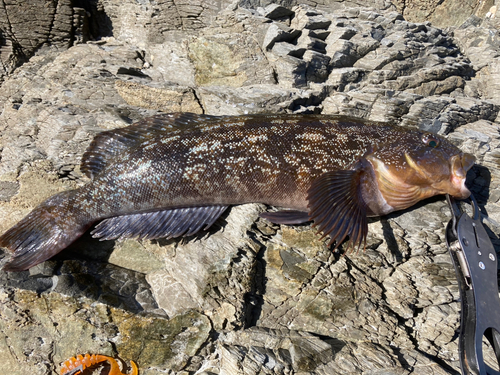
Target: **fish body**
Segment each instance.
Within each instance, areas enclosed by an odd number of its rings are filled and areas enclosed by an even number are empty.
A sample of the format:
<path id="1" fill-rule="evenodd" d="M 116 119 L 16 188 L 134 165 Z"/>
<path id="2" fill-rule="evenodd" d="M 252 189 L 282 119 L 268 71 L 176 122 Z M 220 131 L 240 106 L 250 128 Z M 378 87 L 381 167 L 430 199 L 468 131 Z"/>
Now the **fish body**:
<path id="1" fill-rule="evenodd" d="M 125 128 L 104 132 L 96 136 L 83 157 L 81 168 L 92 180 L 81 188 L 53 196 L 39 206 L 0 238 L 0 245 L 14 253 L 13 258 L 3 269 L 10 270 L 26 269 L 52 256 L 66 247 L 95 223 L 100 222 L 92 232 L 95 237 L 103 239 L 176 237 L 191 234 L 208 227 L 231 205 L 247 203 L 263 203 L 289 209 L 261 214 L 274 223 L 291 224 L 311 221 L 338 246 L 348 235 L 353 245 L 360 245 L 367 235 L 367 217 L 381 215 L 406 208 L 423 199 L 438 194 L 449 194 L 458 198 L 466 198 L 470 193 L 465 186 L 465 173 L 474 163 L 474 157 L 463 153 L 444 138 L 424 131 L 336 116 L 320 115 L 281 115 L 213 116 L 186 114 L 165 114 L 151 117 Z"/>

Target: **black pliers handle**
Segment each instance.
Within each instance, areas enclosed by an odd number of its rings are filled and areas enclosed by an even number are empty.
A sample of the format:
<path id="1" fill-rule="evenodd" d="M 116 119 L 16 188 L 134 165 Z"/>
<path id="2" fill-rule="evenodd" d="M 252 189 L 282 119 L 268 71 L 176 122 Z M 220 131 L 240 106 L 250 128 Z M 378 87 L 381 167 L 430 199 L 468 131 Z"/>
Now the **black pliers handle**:
<path id="1" fill-rule="evenodd" d="M 486 231 L 480 220 L 480 212 L 475 198 L 471 195 L 468 199 L 472 207 L 472 217 L 462 210 L 460 205 L 451 197 L 447 195 L 447 200 L 452 212 L 453 219 L 448 223 L 446 230 L 446 238 L 450 254 L 456 271 L 461 297 L 461 326 L 459 340 L 459 350 L 462 374 L 473 374 L 478 375 L 499 374 L 484 363 L 482 342 L 483 336 L 487 338 L 495 353 L 497 361 L 500 367 L 500 303 L 497 270 L 497 255 Z"/>

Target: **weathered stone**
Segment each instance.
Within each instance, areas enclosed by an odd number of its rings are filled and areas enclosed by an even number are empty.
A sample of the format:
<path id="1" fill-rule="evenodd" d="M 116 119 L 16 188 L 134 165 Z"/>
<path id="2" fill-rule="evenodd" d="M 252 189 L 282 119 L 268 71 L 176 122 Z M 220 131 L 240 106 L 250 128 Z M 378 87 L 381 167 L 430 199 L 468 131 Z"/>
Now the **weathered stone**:
<path id="1" fill-rule="evenodd" d="M 396 50 L 391 51 L 388 47 L 386 51 L 382 48 L 378 48 L 376 51 L 372 51 L 367 54 L 353 64 L 354 67 L 357 68 L 369 70 L 375 70 L 380 69 L 389 63 L 395 60 L 402 58 L 401 52 Z"/>
<path id="2" fill-rule="evenodd" d="M 118 75 L 125 77 L 130 75 L 119 72 L 122 67 L 142 69 L 142 62 L 137 50 L 112 39 L 100 44 L 92 44 L 78 45 L 60 53 L 57 57 L 53 55 L 32 59 L 25 66 L 26 70 L 24 74 L 16 76 L 2 86 L 0 101 L 5 107 L 2 118 L 2 127 L 21 121 L 18 125 L 12 126 L 11 131 L 2 133 L 2 164 L 0 168 L 0 174 L 17 170 L 21 164 L 45 157 L 53 161 L 56 169 L 70 165 L 78 165 L 83 152 L 94 134 L 101 130 L 125 125 L 124 117 L 137 119 L 149 112 L 132 107 L 124 108 L 126 104 L 116 90 L 115 83 Z M 29 136 L 33 133 L 36 122 L 38 135 L 36 142 Z M 10 142 L 9 139 L 23 137 L 23 142 Z M 30 85 L 30 90 L 19 90 L 20 86 Z M 19 105 L 12 103 L 11 97 L 15 97 Z M 78 82 L 73 79 L 74 75 L 80 77 Z M 96 119 L 96 110 L 99 114 L 99 124 Z M 106 66 L 104 70 L 102 61 L 106 61 Z M 59 68 L 66 73 L 61 74 Z"/>
<path id="3" fill-rule="evenodd" d="M 64 297 L 58 293 L 52 292 L 39 295 L 34 292 L 20 290 L 14 291 L 2 288 L 2 316 L 6 318 L 14 314 L 21 318 L 15 325 L 7 324 L 6 320 L 0 320 L 0 329 L 10 346 L 16 349 L 5 360 L 18 362 L 12 369 L 14 374 L 20 374 L 29 367 L 35 368 L 38 374 L 47 374 L 62 362 L 80 352 L 82 346 L 92 352 L 115 356 L 117 351 L 125 358 L 133 358 L 144 367 L 164 367 L 179 368 L 189 356 L 193 356 L 207 339 L 211 326 L 207 318 L 193 312 L 180 315 L 170 320 L 158 316 L 144 319 L 123 310 L 118 309 L 81 297 Z M 47 362 L 47 355 L 52 352 L 56 353 L 51 361 Z M 179 347 L 179 341 L 185 341 L 186 347 Z M 106 339 L 94 339 L 95 335 Z M 61 336 L 60 328 L 66 331 Z M 158 351 L 159 342 L 163 349 Z M 29 348 L 36 348 L 36 354 Z M 14 340 L 22 340 L 17 344 Z M 9 295 L 14 298 L 6 299 Z"/>
<path id="4" fill-rule="evenodd" d="M 331 32 L 329 30 L 317 29 L 315 30 L 306 30 L 307 34 L 308 35 L 312 38 L 315 38 L 324 41 L 329 36 Z"/>
<path id="5" fill-rule="evenodd" d="M 417 126 L 423 129 L 446 134 L 452 130 L 462 125 L 482 119 L 493 121 L 497 116 L 500 110 L 499 106 L 492 103 L 481 101 L 475 99 L 459 97 L 457 98 L 443 96 L 441 97 L 429 97 L 423 99 L 410 108 L 409 113 L 403 117 L 403 124 L 407 126 Z"/>
<path id="6" fill-rule="evenodd" d="M 293 15 L 293 11 L 278 4 L 269 4 L 269 5 L 264 8 L 263 7 L 263 12 L 261 14 L 265 17 L 272 19 L 279 19 Z"/>
<path id="7" fill-rule="evenodd" d="M 272 23 L 269 27 L 264 39 L 263 44 L 263 49 L 272 49 L 276 42 L 290 42 L 296 39 L 302 32 L 298 29 L 293 29 L 284 25 L 280 23 Z"/>
<path id="8" fill-rule="evenodd" d="M 175 87 L 167 88 L 153 87 L 129 81 L 117 80 L 115 86 L 121 97 L 130 105 L 145 108 L 157 110 L 165 112 L 190 112 L 199 114 L 203 112 L 193 90 L 187 87 Z"/>
<path id="9" fill-rule="evenodd" d="M 18 184 L 14 182 L 4 181 L 0 181 L 0 200 L 5 201 L 9 201 L 11 197 L 12 197 L 17 194 L 19 190 L 19 186 Z"/>
<path id="10" fill-rule="evenodd" d="M 356 68 L 339 68 L 335 69 L 330 73 L 326 82 L 327 85 L 332 85 L 338 91 L 343 91 L 344 87 L 349 83 L 356 82 L 364 72 L 364 70 Z"/>
<path id="11" fill-rule="evenodd" d="M 164 370 L 180 371 L 199 350 L 202 345 L 207 341 L 211 328 L 210 320 L 204 315 L 192 311 L 177 315 L 169 320 L 157 317 L 151 317 L 144 319 L 127 316 L 119 316 L 115 317 L 122 340 L 116 345 L 117 351 L 127 358 L 134 358 L 145 367 L 155 367 Z"/>
<path id="12" fill-rule="evenodd" d="M 334 43 L 339 39 L 348 40 L 354 36 L 357 32 L 357 31 L 354 27 L 350 26 L 344 27 L 343 23 L 341 27 L 336 25 L 333 27 L 331 26 L 329 30 L 330 30 L 330 34 L 328 36 L 325 41 L 326 41 L 327 45 L 330 45 Z"/>
<path id="13" fill-rule="evenodd" d="M 282 43 L 276 43 L 272 49 L 272 53 L 278 56 L 285 56 L 287 55 L 300 58 L 304 55 L 304 50 L 296 45 L 290 43 L 284 42 L 280 42 Z"/>
<path id="14" fill-rule="evenodd" d="M 474 14 L 484 17 L 490 6 L 494 4 L 494 1 L 490 0 L 479 4 L 475 1 L 471 0 L 463 0 L 453 1 L 449 0 L 441 1 L 431 1 L 419 0 L 408 3 L 398 0 L 393 3 L 399 12 L 402 12 L 405 19 L 414 22 L 421 22 L 428 21 L 435 25 L 440 27 L 455 26 L 462 24 L 468 17 Z"/>
<path id="15" fill-rule="evenodd" d="M 0 13 L 0 30 L 2 30 L 2 37 L 8 40 L 8 45 L 10 52 L 9 56 L 1 55 L 3 68 L 6 72 L 10 72 L 19 64 L 25 61 L 34 54 L 34 52 L 50 41 L 51 44 L 62 48 L 68 48 L 72 43 L 73 12 L 71 1 L 67 0 L 47 3 L 35 3 L 28 6 L 22 2 L 13 1 L 1 8 Z"/>
<path id="16" fill-rule="evenodd" d="M 475 76 L 466 84 L 465 91 L 470 95 L 481 99 L 498 101 L 500 97 L 500 88 L 499 84 L 500 70 L 500 64 L 497 59 L 500 54 L 499 31 L 473 26 L 470 27 L 457 29 L 452 33 L 461 48 L 470 58 L 476 72 Z"/>
<path id="17" fill-rule="evenodd" d="M 367 117 L 376 121 L 380 121 L 393 122 L 400 118 L 408 112 L 419 96 L 400 92 L 396 93 L 390 90 L 373 89 L 367 88 L 359 91 L 353 89 L 347 93 L 336 93 L 327 98 L 323 102 L 325 113 L 334 114 L 342 114 L 357 117 Z"/>
<path id="18" fill-rule="evenodd" d="M 320 100 L 315 93 L 307 92 L 293 88 L 291 83 L 288 89 L 285 81 L 279 85 L 254 85 L 241 88 L 216 87 L 204 88 L 199 89 L 200 98 L 204 109 L 210 113 L 216 115 L 230 114 L 233 115 L 253 113 L 267 113 L 286 110 L 294 110 L 301 105 L 312 105 L 317 104 Z M 285 80 L 285 77 L 277 77 L 281 79 Z M 305 69 L 305 62 L 302 68 Z"/>
<path id="19" fill-rule="evenodd" d="M 86 13 L 60 3 L 53 33 L 58 48 L 43 48 L 12 74 L 5 70 L 0 92 L 0 234 L 4 232 L 42 200 L 59 191 L 76 188 L 87 182 L 77 166 L 85 149 L 96 132 L 121 127 L 159 111 L 190 111 L 215 115 L 288 112 L 350 115 L 446 133 L 451 141 L 477 158 L 477 164 L 468 173 L 468 185 L 479 202 L 494 245 L 500 246 L 495 234 L 500 232 L 500 137 L 498 133 L 500 106 L 496 84 L 498 48 L 495 19 L 465 25 L 449 34 L 429 24 L 406 22 L 399 13 L 351 7 L 352 3 L 322 3 L 315 9 L 303 5 L 280 17 L 277 12 L 297 4 L 293 1 L 272 3 L 264 17 L 266 1 L 157 3 L 104 0 L 89 11 L 86 27 Z M 24 273 L 0 273 L 0 354 L 13 375 L 29 373 L 44 375 L 54 374 L 63 360 L 81 353 L 102 353 L 137 361 L 142 374 L 254 374 L 258 373 L 319 374 L 446 374 L 457 370 L 459 309 L 457 285 L 444 240 L 444 228 L 451 216 L 444 200 L 435 198 L 403 211 L 370 220 L 366 251 L 348 252 L 343 245 L 333 253 L 308 224 L 297 226 L 274 225 L 256 215 L 267 207 L 249 204 L 233 208 L 208 231 L 182 240 L 134 241 L 96 241 L 86 234 L 58 256 Z M 101 39 L 73 46 L 65 42 L 65 16 L 72 20 L 71 40 Z M 2 30 L 5 41 L 0 53 L 3 62 L 13 57 L 13 39 Z M 378 1 L 379 8 L 389 8 L 389 2 Z M 39 34 L 46 37 L 44 24 Z"/>
<path id="20" fill-rule="evenodd" d="M 219 34 L 202 38 L 196 38 L 189 43 L 190 57 L 194 63 L 196 72 L 195 77 L 196 84 L 200 86 L 222 85 L 236 87 L 253 84 L 257 84 L 274 83 L 272 71 L 260 48 L 255 41 L 250 35 L 242 34 Z"/>
<path id="21" fill-rule="evenodd" d="M 306 77 L 307 82 L 324 82 L 328 78 L 329 72 L 329 67 L 330 57 L 324 54 L 317 52 L 313 50 L 307 50 L 303 56 L 303 60 L 307 62 L 307 66 Z"/>
<path id="22" fill-rule="evenodd" d="M 354 50 L 354 44 L 348 41 L 344 40 L 339 40 L 332 44 L 329 44 L 326 51 L 327 55 L 331 57 L 331 67 L 334 68 L 352 67 L 354 63 L 357 59 L 356 54 Z"/>
<path id="23" fill-rule="evenodd" d="M 275 69 L 277 77 L 276 77 L 278 82 L 282 87 L 289 88 L 304 87 L 307 83 L 306 78 L 307 64 L 304 60 L 291 56 L 286 56 L 279 59 L 275 62 Z"/>
<path id="24" fill-rule="evenodd" d="M 274 331 L 261 328 L 254 328 L 240 333 L 232 332 L 222 335 L 220 344 L 217 351 L 217 362 L 221 367 L 221 373 L 234 374 L 239 374 L 239 363 L 245 363 L 246 367 L 254 368 L 256 371 L 271 370 L 278 374 L 286 369 L 298 372 L 311 371 L 332 360 L 335 352 L 339 348 L 334 348 L 332 344 L 326 342 L 310 334 L 285 330 Z M 289 365 L 286 360 L 288 356 L 292 360 L 293 366 Z"/>
<path id="25" fill-rule="evenodd" d="M 323 15 L 318 11 L 311 8 L 303 7 L 299 6 L 292 9 L 295 13 L 295 15 L 291 23 L 291 27 L 298 29 L 309 29 L 313 30 L 318 29 L 327 29 L 332 21 Z"/>
<path id="26" fill-rule="evenodd" d="M 429 96 L 438 95 L 449 94 L 458 89 L 462 89 L 465 85 L 465 81 L 462 77 L 456 76 L 450 76 L 441 81 L 437 81 L 425 82 L 421 84 L 418 88 L 406 90 L 407 92 L 416 94 L 424 96 Z"/>
<path id="27" fill-rule="evenodd" d="M 303 34 L 298 38 L 297 43 L 297 48 L 299 49 L 301 57 L 307 50 L 316 51 L 322 53 L 326 53 L 325 46 L 326 48 L 326 43 L 319 39 L 311 37 L 311 36 L 304 34 Z"/>

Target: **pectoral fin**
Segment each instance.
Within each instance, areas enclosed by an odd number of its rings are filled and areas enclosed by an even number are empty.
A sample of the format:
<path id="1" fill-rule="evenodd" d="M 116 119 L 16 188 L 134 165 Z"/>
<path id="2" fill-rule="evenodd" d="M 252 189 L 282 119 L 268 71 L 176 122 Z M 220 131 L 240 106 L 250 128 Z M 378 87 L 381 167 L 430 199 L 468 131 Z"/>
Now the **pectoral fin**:
<path id="1" fill-rule="evenodd" d="M 308 198 L 309 218 L 314 221 L 314 226 L 318 228 L 318 233 L 323 232 L 322 238 L 329 235 L 331 239 L 329 245 L 335 244 L 336 249 L 348 235 L 350 244 L 354 247 L 360 247 L 362 242 L 366 242 L 366 237 L 368 232 L 367 215 L 367 206 L 363 200 L 361 183 L 363 183 L 364 171 L 362 167 L 362 163 L 360 163 L 352 170 L 348 170 L 334 171 L 325 173 L 312 182 L 311 186 L 308 191 Z"/>

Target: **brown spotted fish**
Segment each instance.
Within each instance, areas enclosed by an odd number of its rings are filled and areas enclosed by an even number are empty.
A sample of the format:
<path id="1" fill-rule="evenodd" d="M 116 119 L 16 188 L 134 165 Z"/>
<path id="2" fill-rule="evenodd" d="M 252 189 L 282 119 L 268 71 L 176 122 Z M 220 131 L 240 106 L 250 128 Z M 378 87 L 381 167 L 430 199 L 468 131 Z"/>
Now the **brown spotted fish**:
<path id="1" fill-rule="evenodd" d="M 159 115 L 145 119 L 127 127 L 98 134 L 83 156 L 81 170 L 92 180 L 83 187 L 52 196 L 0 237 L 0 245 L 14 254 L 3 269 L 10 271 L 25 270 L 57 254 L 95 224 L 92 235 L 103 240 L 126 238 L 156 239 L 189 236 L 210 227 L 229 205 L 257 202 L 285 208 L 280 211 L 260 214 L 273 223 L 294 224 L 310 221 L 337 247 L 347 236 L 353 246 L 361 246 L 368 233 L 367 217 L 382 215 L 409 207 L 421 200 L 439 194 L 449 194 L 458 198 L 467 198 L 470 193 L 465 184 L 466 172 L 474 164 L 474 157 L 461 151 L 442 137 L 424 131 L 336 116 L 320 115 L 277 115 L 213 116 L 176 113 Z"/>

